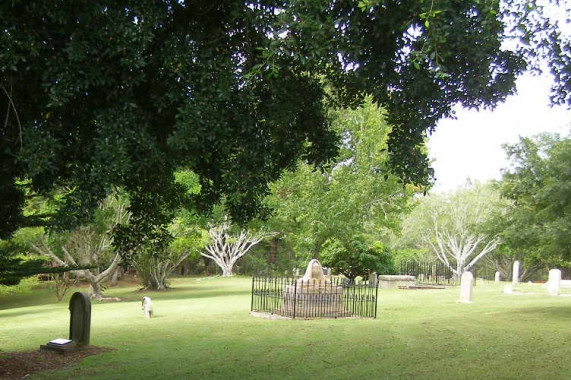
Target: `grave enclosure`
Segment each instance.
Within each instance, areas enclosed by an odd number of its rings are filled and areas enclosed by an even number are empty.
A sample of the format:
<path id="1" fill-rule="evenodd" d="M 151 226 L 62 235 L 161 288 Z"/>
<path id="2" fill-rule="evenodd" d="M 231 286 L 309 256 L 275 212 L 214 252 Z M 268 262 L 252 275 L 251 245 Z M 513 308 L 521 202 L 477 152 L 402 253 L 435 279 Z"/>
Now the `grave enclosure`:
<path id="1" fill-rule="evenodd" d="M 289 318 L 333 318 L 356 317 L 376 318 L 378 289 L 378 282 L 371 283 L 367 281 L 358 283 L 351 283 L 342 278 L 326 278 L 323 274 L 323 270 L 318 260 L 312 260 L 308 265 L 305 274 L 302 278 L 290 278 L 252 277 L 252 292 L 251 311 L 253 315 L 271 316 Z"/>

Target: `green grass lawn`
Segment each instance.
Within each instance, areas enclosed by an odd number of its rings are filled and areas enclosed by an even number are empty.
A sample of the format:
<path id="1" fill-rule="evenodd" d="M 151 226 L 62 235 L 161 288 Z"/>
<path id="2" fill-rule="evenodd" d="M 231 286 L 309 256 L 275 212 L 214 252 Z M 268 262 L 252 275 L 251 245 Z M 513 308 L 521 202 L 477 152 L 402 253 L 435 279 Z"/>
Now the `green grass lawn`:
<path id="1" fill-rule="evenodd" d="M 559 379 L 571 378 L 571 297 L 550 297 L 541 285 L 523 284 L 516 288 L 536 295 L 503 295 L 503 285 L 479 284 L 474 288 L 474 304 L 457 304 L 458 288 L 439 290 L 379 290 L 378 319 L 268 320 L 249 316 L 251 280 L 247 278 L 190 278 L 171 280 L 172 290 L 158 293 L 139 293 L 136 286 L 108 289 L 106 295 L 121 297 L 124 302 L 114 303 L 92 302 L 91 345 L 111 348 L 115 350 L 87 358 L 72 367 L 31 375 L 30 379 L 284 379 Z M 57 304 L 51 292 L 39 289 L 31 293 L 0 294 L 0 352 L 35 350 L 53 338 L 67 337 L 69 326 L 68 298 Z M 155 319 L 144 319 L 139 302 L 144 294 L 152 297 L 155 310 Z"/>

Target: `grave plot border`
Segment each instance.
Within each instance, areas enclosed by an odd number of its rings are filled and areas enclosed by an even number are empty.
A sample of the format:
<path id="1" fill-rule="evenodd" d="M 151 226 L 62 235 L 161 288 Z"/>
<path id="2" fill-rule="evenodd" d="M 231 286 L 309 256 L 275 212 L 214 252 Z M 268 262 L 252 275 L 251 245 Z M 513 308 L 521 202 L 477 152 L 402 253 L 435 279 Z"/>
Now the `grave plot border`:
<path id="1" fill-rule="evenodd" d="M 331 280 L 306 282 L 294 277 L 274 277 L 254 276 L 252 280 L 251 313 L 261 313 L 295 319 L 328 318 L 345 318 L 349 317 L 376 318 L 377 314 L 378 286 L 378 281 L 374 283 L 367 281 L 350 282 L 343 278 L 332 278 Z"/>

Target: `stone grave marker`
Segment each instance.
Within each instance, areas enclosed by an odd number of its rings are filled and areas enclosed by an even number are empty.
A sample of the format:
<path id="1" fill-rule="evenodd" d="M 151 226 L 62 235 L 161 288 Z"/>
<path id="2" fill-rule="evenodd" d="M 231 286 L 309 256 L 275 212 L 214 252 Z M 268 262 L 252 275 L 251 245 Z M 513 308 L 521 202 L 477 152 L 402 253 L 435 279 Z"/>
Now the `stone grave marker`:
<path id="1" fill-rule="evenodd" d="M 91 302 L 90 297 L 85 293 L 77 292 L 72 295 L 69 303 L 70 317 L 69 339 L 58 338 L 51 341 L 46 344 L 40 346 L 40 350 L 51 350 L 63 353 L 77 349 L 89 345 L 90 341 L 91 309 Z"/>
<path id="2" fill-rule="evenodd" d="M 144 317 L 149 318 L 151 318 L 153 315 L 153 306 L 151 298 L 147 296 L 144 296 L 142 300 L 142 309 L 144 313 Z"/>
<path id="3" fill-rule="evenodd" d="M 305 273 L 303 277 L 298 279 L 292 284 L 285 286 L 283 292 L 283 306 L 279 314 L 295 318 L 336 317 L 348 317 L 352 313 L 344 309 L 343 298 L 343 287 L 334 285 L 331 281 L 325 277 L 321 263 L 316 259 L 312 259 L 308 264 Z"/>
<path id="4" fill-rule="evenodd" d="M 551 295 L 556 295 L 556 296 L 560 294 L 561 284 L 561 270 L 557 269 L 552 269 L 549 271 L 549 275 L 547 285 L 548 293 Z"/>
<path id="5" fill-rule="evenodd" d="M 495 274 L 495 283 L 499 283 L 501 280 L 501 275 L 499 271 L 496 271 Z"/>
<path id="6" fill-rule="evenodd" d="M 90 339 L 91 311 L 91 303 L 90 298 L 86 293 L 76 292 L 71 297 L 69 306 L 70 312 L 70 340 L 80 346 L 85 346 L 89 345 Z"/>
<path id="7" fill-rule="evenodd" d="M 460 298 L 457 302 L 467 303 L 472 303 L 473 281 L 474 279 L 472 273 L 467 271 L 462 274 L 461 278 L 460 291 Z"/>
<path id="8" fill-rule="evenodd" d="M 369 276 L 369 285 L 373 287 L 376 286 L 377 286 L 378 278 L 378 276 L 376 272 L 371 272 Z"/>
<path id="9" fill-rule="evenodd" d="M 517 259 L 513 264 L 512 283 L 517 284 L 519 281 L 520 263 Z"/>

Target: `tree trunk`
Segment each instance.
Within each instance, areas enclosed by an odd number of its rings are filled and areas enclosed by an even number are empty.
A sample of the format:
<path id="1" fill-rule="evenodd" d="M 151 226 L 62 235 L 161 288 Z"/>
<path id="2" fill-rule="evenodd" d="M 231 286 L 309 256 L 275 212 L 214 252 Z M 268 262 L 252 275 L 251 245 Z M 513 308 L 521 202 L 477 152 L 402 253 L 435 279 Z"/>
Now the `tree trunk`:
<path id="1" fill-rule="evenodd" d="M 185 259 L 181 264 L 180 267 L 180 274 L 184 276 L 188 275 L 189 271 L 189 264 L 188 260 Z"/>
<path id="2" fill-rule="evenodd" d="M 278 248 L 278 241 L 276 238 L 272 238 L 269 243 L 269 263 L 274 264 L 276 264 L 277 260 Z"/>
<path id="3" fill-rule="evenodd" d="M 110 286 L 117 286 L 118 282 L 118 281 L 121 277 L 122 270 L 119 266 L 113 273 L 111 277 Z"/>
<path id="4" fill-rule="evenodd" d="M 225 266 L 222 268 L 223 272 L 222 277 L 228 277 L 232 276 L 232 269 L 234 269 L 230 266 Z"/>
<path id="5" fill-rule="evenodd" d="M 103 290 L 100 282 L 94 281 L 90 281 L 90 285 L 89 288 L 88 293 L 91 299 L 101 299 L 104 297 L 102 292 Z"/>
<path id="6" fill-rule="evenodd" d="M 458 280 L 460 280 L 464 271 L 464 262 L 462 261 L 458 261 L 457 264 L 456 268 L 456 272 L 455 275 L 456 275 Z"/>

